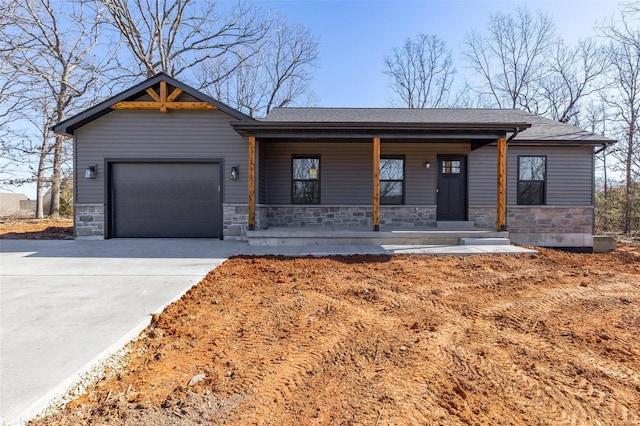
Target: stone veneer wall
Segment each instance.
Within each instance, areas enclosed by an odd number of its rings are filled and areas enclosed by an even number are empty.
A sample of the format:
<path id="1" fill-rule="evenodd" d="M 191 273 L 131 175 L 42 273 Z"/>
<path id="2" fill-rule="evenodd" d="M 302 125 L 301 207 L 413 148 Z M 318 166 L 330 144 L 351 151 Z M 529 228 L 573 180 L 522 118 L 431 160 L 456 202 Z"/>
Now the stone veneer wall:
<path id="1" fill-rule="evenodd" d="M 590 206 L 507 206 L 507 228 L 512 241 L 518 244 L 525 244 L 545 246 L 588 247 L 593 245 L 592 237 L 593 229 L 594 209 Z M 474 222 L 477 228 L 494 229 L 496 222 L 496 207 L 474 206 L 469 206 L 469 220 Z"/>
<path id="2" fill-rule="evenodd" d="M 105 235 L 104 222 L 104 208 L 103 204 L 75 204 L 75 234 L 77 239 L 103 239 Z"/>
<path id="3" fill-rule="evenodd" d="M 235 204 L 223 203 L 223 239 L 236 240 L 246 238 L 246 232 L 248 225 L 248 208 L 247 204 Z"/>
<path id="4" fill-rule="evenodd" d="M 409 228 L 416 227 L 423 228 L 436 227 L 436 206 L 390 206 L 380 206 L 380 226 L 388 226 L 404 228 Z"/>
<path id="5" fill-rule="evenodd" d="M 349 206 L 343 205 L 320 205 L 314 206 L 306 205 L 302 206 L 292 205 L 262 205 L 257 208 L 257 216 L 261 216 L 259 228 L 285 226 L 299 227 L 303 226 L 326 227 L 370 227 L 372 223 L 372 207 L 368 205 Z M 380 226 L 407 227 L 436 227 L 436 206 L 380 206 Z"/>

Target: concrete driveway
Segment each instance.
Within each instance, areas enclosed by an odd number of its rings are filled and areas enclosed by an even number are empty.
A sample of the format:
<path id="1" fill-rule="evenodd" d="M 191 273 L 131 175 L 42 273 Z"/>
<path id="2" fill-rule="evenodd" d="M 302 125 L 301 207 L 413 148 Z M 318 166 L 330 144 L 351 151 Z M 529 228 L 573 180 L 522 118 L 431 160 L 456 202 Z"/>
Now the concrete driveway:
<path id="1" fill-rule="evenodd" d="M 137 335 L 149 322 L 150 314 L 159 312 L 231 255 L 238 253 L 246 244 L 216 240 L 134 239 L 95 241 L 50 241 L 0 240 L 0 423 L 18 424 L 38 413 L 90 369 Z"/>

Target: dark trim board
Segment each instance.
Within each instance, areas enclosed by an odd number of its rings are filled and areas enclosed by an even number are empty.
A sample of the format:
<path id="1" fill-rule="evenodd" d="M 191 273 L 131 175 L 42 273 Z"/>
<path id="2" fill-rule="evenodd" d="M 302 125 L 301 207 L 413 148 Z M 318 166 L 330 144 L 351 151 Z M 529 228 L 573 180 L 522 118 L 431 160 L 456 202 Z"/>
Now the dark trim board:
<path id="1" fill-rule="evenodd" d="M 111 189 L 114 177 L 113 167 L 118 164 L 132 164 L 136 163 L 143 164 L 209 164 L 218 166 L 218 173 L 219 193 L 215 208 L 219 217 L 215 232 L 220 239 L 223 239 L 223 210 L 222 206 L 223 202 L 224 186 L 224 160 L 219 158 L 136 158 L 104 158 L 104 165 L 105 174 L 104 185 L 104 219 L 105 239 L 115 238 L 113 207 L 114 207 L 113 193 Z M 206 235 L 202 237 L 211 237 L 211 235 Z"/>

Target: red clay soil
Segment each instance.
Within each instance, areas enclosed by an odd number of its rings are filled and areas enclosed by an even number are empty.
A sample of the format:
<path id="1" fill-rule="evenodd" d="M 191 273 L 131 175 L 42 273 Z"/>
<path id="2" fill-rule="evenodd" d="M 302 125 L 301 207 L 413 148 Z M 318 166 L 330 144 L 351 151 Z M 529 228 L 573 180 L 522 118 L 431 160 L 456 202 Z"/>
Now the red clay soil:
<path id="1" fill-rule="evenodd" d="M 9 218 L 4 218 L 0 220 L 0 239 L 42 239 L 46 240 L 53 239 L 73 239 L 73 220 L 69 218 L 53 219 L 31 219 Z"/>
<path id="2" fill-rule="evenodd" d="M 178 301 L 169 306 L 138 339 L 130 344 L 124 367 L 110 373 L 62 411 L 30 425 L 124 424 L 327 425 L 523 424 L 530 425 L 571 424 L 640 425 L 640 249 L 627 245 L 612 254 L 571 254 L 545 249 L 538 255 L 498 255 L 458 257 L 412 256 L 363 256 L 316 258 L 231 258 Z"/>

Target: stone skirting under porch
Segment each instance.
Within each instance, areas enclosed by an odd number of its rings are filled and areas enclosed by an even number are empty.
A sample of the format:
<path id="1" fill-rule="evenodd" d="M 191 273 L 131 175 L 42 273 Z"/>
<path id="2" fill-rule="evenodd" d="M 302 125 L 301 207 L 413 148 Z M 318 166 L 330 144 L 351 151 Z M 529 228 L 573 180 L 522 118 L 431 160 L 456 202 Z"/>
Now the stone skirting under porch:
<path id="1" fill-rule="evenodd" d="M 583 247 L 588 248 L 593 246 L 593 206 L 507 206 L 507 228 L 511 241 L 517 244 L 554 247 Z M 372 207 L 365 205 L 256 205 L 256 230 L 279 228 L 297 229 L 301 231 L 316 229 L 357 229 L 366 230 L 371 229 L 372 219 Z M 423 205 L 421 206 L 381 206 L 380 211 L 381 230 L 415 230 L 436 229 L 436 205 Z M 223 208 L 224 212 L 224 239 L 247 239 L 248 208 L 246 204 L 225 204 Z M 470 206 L 468 210 L 469 221 L 478 230 L 495 231 L 496 221 L 496 209 L 492 206 Z"/>
<path id="2" fill-rule="evenodd" d="M 507 209 L 507 227 L 511 241 L 517 244 L 550 247 L 593 247 L 593 236 L 594 210 L 592 206 L 519 206 L 509 205 Z M 490 229 L 496 226 L 496 209 L 492 206 L 469 206 L 469 220 L 474 222 L 477 228 Z"/>
<path id="3" fill-rule="evenodd" d="M 270 227 L 372 227 L 372 206 L 368 205 L 257 205 L 256 212 L 256 229 L 262 229 Z M 380 206 L 380 225 L 397 228 L 436 227 L 436 206 L 426 205 L 409 206 L 400 205 L 396 206 Z"/>

